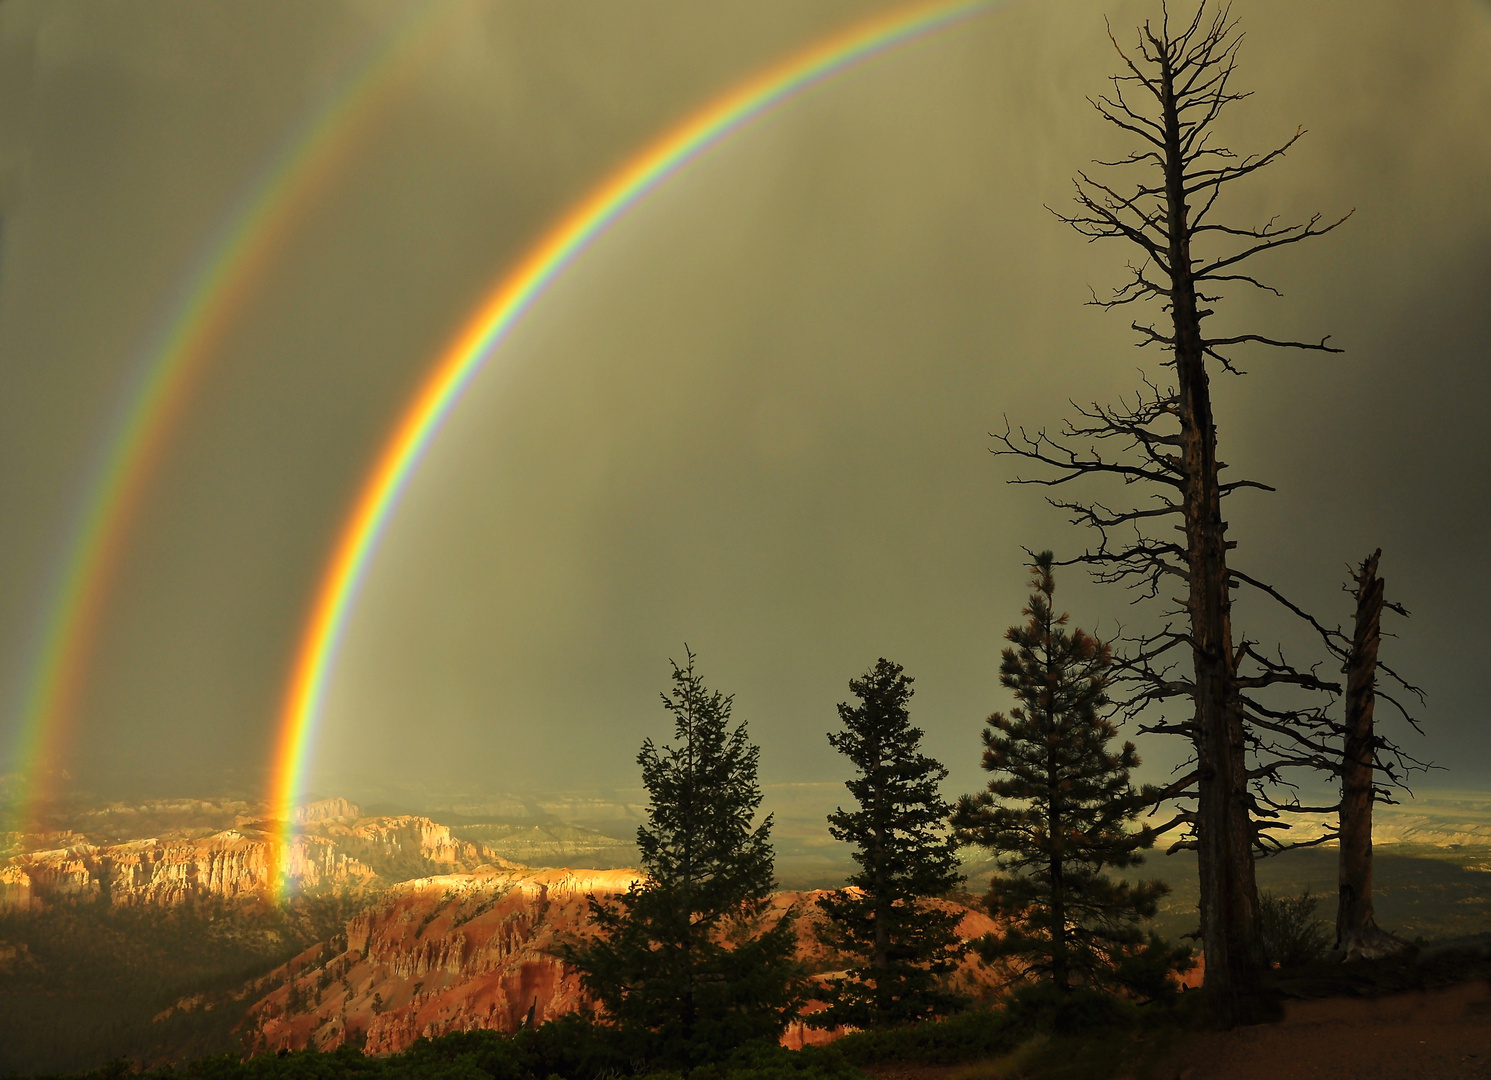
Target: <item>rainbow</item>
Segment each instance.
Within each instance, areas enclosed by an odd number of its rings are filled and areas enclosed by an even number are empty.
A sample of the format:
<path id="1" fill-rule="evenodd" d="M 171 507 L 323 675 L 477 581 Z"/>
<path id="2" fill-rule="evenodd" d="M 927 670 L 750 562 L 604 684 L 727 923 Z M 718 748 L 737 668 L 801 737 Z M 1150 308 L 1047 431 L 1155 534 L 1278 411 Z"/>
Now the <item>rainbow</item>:
<path id="1" fill-rule="evenodd" d="M 344 522 L 317 590 L 294 657 L 281 714 L 271 773 L 270 808 L 282 828 L 279 858 L 286 859 L 295 835 L 294 812 L 301 794 L 329 675 L 358 589 L 390 516 L 428 444 L 488 358 L 536 299 L 588 246 L 635 203 L 707 149 L 790 98 L 868 58 L 968 18 L 995 5 L 995 0 L 933 0 L 896 7 L 843 29 L 752 76 L 692 113 L 640 150 L 559 219 L 497 283 L 440 356 L 379 453 Z M 273 875 L 281 888 L 288 886 L 281 869 Z"/>
<path id="2" fill-rule="evenodd" d="M 12 813 L 23 821 L 43 797 L 49 766 L 55 765 L 82 687 L 82 675 L 130 529 L 141 508 L 150 477 L 168 445 L 176 423 L 219 343 L 246 307 L 277 252 L 352 151 L 387 95 L 424 56 L 441 21 L 433 15 L 450 7 L 449 0 L 430 0 L 417 6 L 359 58 L 333 94 L 290 135 L 203 250 L 138 370 L 106 435 L 77 511 L 48 593 L 44 621 L 36 640 L 11 759 L 24 785 Z"/>

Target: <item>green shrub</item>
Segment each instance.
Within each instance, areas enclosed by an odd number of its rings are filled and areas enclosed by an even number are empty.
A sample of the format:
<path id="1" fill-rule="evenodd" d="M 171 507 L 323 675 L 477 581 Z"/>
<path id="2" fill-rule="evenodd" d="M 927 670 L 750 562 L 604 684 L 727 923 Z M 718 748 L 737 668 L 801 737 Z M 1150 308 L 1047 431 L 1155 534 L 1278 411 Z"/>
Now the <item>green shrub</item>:
<path id="1" fill-rule="evenodd" d="M 569 1013 L 531 1029 L 521 1031 L 512 1037 L 514 1042 L 528 1054 L 532 1075 L 539 1080 L 552 1075 L 575 1080 L 590 1080 L 595 1077 L 627 1075 L 634 1071 L 632 1060 L 615 1029 L 599 1025 L 582 1013 Z"/>
<path id="2" fill-rule="evenodd" d="M 447 1034 L 433 1039 L 420 1038 L 404 1052 L 381 1061 L 383 1075 L 390 1080 L 424 1080 L 431 1077 L 453 1080 L 467 1076 L 474 1080 L 526 1080 L 531 1074 L 531 1055 L 514 1039 L 493 1031 L 483 1030 Z"/>
<path id="3" fill-rule="evenodd" d="M 1176 1016 L 1171 1009 L 1158 1010 L 1084 988 L 1061 994 L 1048 982 L 1026 986 L 1009 997 L 1001 1010 L 972 1010 L 940 1021 L 855 1032 L 827 1046 L 790 1051 L 763 1040 L 740 1046 L 722 1060 L 700 1064 L 687 1080 L 866 1080 L 860 1067 L 898 1063 L 948 1064 L 1008 1057 L 1011 1053 L 1046 1055 L 1042 1047 L 1094 1046 L 1088 1057 L 1103 1058 L 1115 1038 L 1127 1039 L 1133 1027 Z M 417 1041 L 403 1053 L 369 1058 L 351 1044 L 329 1053 L 310 1050 L 266 1054 L 244 1061 L 227 1054 L 199 1059 L 184 1066 L 131 1074 L 125 1061 L 78 1079 L 82 1080 L 244 1080 L 614 1080 L 639 1076 L 649 1080 L 682 1080 L 681 1074 L 652 1070 L 618 1030 L 597 1024 L 583 1014 L 572 1014 L 511 1035 L 489 1030 L 459 1032 Z"/>
<path id="4" fill-rule="evenodd" d="M 1116 966 L 1115 977 L 1117 984 L 1141 1003 L 1174 1004 L 1180 993 L 1179 986 L 1171 975 L 1186 973 L 1195 967 L 1195 960 L 1191 949 L 1186 946 L 1173 946 L 1151 930 L 1146 944 L 1123 956 Z"/>
<path id="5" fill-rule="evenodd" d="M 852 1065 L 864 1065 L 898 1062 L 951 1063 L 1007 1053 L 1029 1033 L 1008 1022 L 1004 1012 L 973 1010 L 943 1020 L 911 1026 L 855 1032 L 831 1044 Z"/>
<path id="6" fill-rule="evenodd" d="M 724 1063 L 700 1066 L 689 1073 L 689 1080 L 864 1080 L 864 1074 L 852 1065 L 834 1045 L 822 1047 L 808 1047 L 800 1051 L 786 1050 L 778 1045 L 763 1042 L 744 1046 L 736 1050 Z"/>
<path id="7" fill-rule="evenodd" d="M 1132 1025 L 1137 1022 L 1137 1007 L 1115 996 L 1080 987 L 1064 993 L 1047 981 L 1019 988 L 1012 996 L 1005 1009 L 1006 1022 L 1023 1037 L 1036 1033 L 1064 1036 L 1097 1029 Z"/>
<path id="8" fill-rule="evenodd" d="M 1269 960 L 1281 967 L 1293 967 L 1323 959 L 1331 946 L 1331 936 L 1325 923 L 1316 916 L 1319 899 L 1307 889 L 1298 897 L 1276 897 L 1269 891 L 1260 895 L 1261 932 Z"/>
<path id="9" fill-rule="evenodd" d="M 534 1030 L 508 1035 L 490 1030 L 456 1032 L 430 1039 L 420 1038 L 405 1051 L 385 1057 L 368 1057 L 351 1044 L 328 1053 L 311 1050 L 263 1054 L 245 1061 L 229 1055 L 202 1058 L 176 1070 L 165 1068 L 133 1075 L 124 1061 L 87 1075 L 86 1080 L 115 1080 L 127 1076 L 139 1080 L 543 1080 L 550 1077 L 579 1080 L 630 1075 L 636 1070 L 618 1053 L 610 1032 L 572 1014 Z M 804 1073 L 792 1073 L 804 1080 L 839 1080 L 853 1074 L 828 1071 Z"/>

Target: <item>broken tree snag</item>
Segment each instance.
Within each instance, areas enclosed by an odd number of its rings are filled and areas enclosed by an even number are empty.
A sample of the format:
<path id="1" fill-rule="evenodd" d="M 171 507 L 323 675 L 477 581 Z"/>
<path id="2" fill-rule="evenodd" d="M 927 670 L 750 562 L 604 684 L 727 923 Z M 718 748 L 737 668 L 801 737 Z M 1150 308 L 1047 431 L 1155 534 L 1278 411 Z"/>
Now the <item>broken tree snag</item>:
<path id="1" fill-rule="evenodd" d="M 1374 730 L 1374 719 L 1381 616 L 1384 603 L 1384 583 L 1377 573 L 1381 552 L 1380 547 L 1352 572 L 1356 609 L 1354 634 L 1345 669 L 1347 677 L 1345 697 L 1344 748 L 1342 767 L 1342 794 L 1339 813 L 1339 897 L 1335 954 L 1342 960 L 1373 959 L 1403 951 L 1408 944 L 1380 929 L 1375 922 L 1372 895 L 1372 823 L 1374 796 L 1374 764 L 1378 743 Z"/>

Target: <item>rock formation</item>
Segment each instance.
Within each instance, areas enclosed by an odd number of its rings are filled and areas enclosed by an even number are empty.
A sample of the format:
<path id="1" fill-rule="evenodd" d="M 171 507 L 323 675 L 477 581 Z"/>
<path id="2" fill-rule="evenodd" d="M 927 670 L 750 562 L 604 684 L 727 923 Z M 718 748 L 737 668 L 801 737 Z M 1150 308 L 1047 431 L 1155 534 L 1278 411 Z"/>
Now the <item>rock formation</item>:
<path id="1" fill-rule="evenodd" d="M 73 846 L 34 853 L 9 860 L 0 870 L 0 907 L 16 907 L 27 909 L 42 896 L 65 898 L 92 899 L 99 894 L 99 881 L 92 871 L 98 849 L 84 842 Z"/>
<path id="2" fill-rule="evenodd" d="M 577 977 L 553 953 L 564 938 L 585 934 L 590 923 L 587 894 L 616 895 L 635 881 L 637 871 L 531 871 L 484 869 L 472 874 L 435 877 L 395 886 L 376 906 L 354 917 L 337 939 L 311 948 L 260 982 L 261 989 L 272 987 L 248 1010 L 249 1044 L 255 1052 L 309 1047 L 332 1049 L 350 1040 L 371 1053 L 399 1052 L 420 1037 L 483 1028 L 514 1032 L 532 1009 L 536 1023 L 576 1010 L 584 1001 Z M 810 971 L 825 972 L 844 961 L 821 947 L 812 927 L 820 915 L 812 902 L 819 893 L 781 893 L 772 901 L 777 914 L 795 906 L 798 912 L 799 953 Z M 790 1047 L 828 1041 L 836 1035 L 794 1023 L 782 1039 Z M 955 978 L 974 994 L 989 986 L 989 974 L 971 958 Z M 965 908 L 960 932 L 971 939 L 995 928 L 986 916 Z"/>
<path id="3" fill-rule="evenodd" d="M 294 812 L 294 821 L 299 825 L 324 821 L 357 819 L 363 816 L 360 807 L 343 798 L 338 797 L 316 801 L 297 808 Z"/>
<path id="4" fill-rule="evenodd" d="M 353 918 L 340 938 L 306 951 L 264 980 L 277 986 L 249 1009 L 250 1045 L 255 1051 L 313 1046 L 330 1050 L 352 1039 L 372 1054 L 402 1050 L 419 1037 L 480 1028 L 514 1031 L 532 1008 L 537 1022 L 574 1010 L 582 1000 L 577 977 L 550 952 L 566 934 L 583 933 L 589 921 L 587 895 L 623 892 L 635 878 L 635 871 L 539 871 L 485 868 L 472 874 L 439 876 L 407 882 L 391 889 L 377 905 Z"/>
<path id="5" fill-rule="evenodd" d="M 169 905 L 204 896 L 235 900 L 260 899 L 270 890 L 274 847 L 283 842 L 273 822 L 259 821 L 200 836 L 185 828 L 171 836 L 100 845 L 71 833 L 69 846 L 23 853 L 0 864 L 0 909 L 27 910 L 66 900 L 106 897 L 111 903 Z M 480 846 L 454 838 L 447 827 L 418 816 L 360 818 L 354 805 L 338 799 L 311 805 L 289 847 L 283 870 L 295 889 L 333 887 L 372 888 L 434 872 L 471 870 L 486 863 L 508 865 Z"/>

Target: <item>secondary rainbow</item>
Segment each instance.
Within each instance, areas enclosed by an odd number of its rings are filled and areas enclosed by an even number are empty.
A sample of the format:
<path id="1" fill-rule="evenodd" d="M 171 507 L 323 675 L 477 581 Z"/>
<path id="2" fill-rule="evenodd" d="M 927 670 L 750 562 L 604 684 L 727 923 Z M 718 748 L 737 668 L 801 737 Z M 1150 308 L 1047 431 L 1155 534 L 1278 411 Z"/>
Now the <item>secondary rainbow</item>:
<path id="1" fill-rule="evenodd" d="M 55 766 L 74 711 L 88 657 L 113 578 L 154 469 L 183 410 L 217 346 L 246 307 L 278 250 L 357 144 L 386 95 L 422 57 L 440 22 L 433 14 L 450 8 L 449 0 L 432 0 L 418 5 L 360 57 L 337 88 L 285 141 L 204 249 L 123 399 L 80 500 L 44 608 L 44 619 L 32 656 L 12 759 L 26 786 L 15 814 L 23 819 L 43 796 L 48 765 Z"/>
<path id="2" fill-rule="evenodd" d="M 995 0 L 943 0 L 898 6 L 832 34 L 745 80 L 682 120 L 635 154 L 557 221 L 499 281 L 441 355 L 379 453 L 346 518 L 317 589 L 293 663 L 279 722 L 269 797 L 273 815 L 284 824 L 279 858 L 287 858 L 294 835 L 294 819 L 330 671 L 356 594 L 387 521 L 422 454 L 447 415 L 505 335 L 549 284 L 599 235 L 633 204 L 706 149 L 791 97 L 863 60 L 995 7 Z M 276 872 L 281 888 L 288 884 L 282 872 Z"/>

